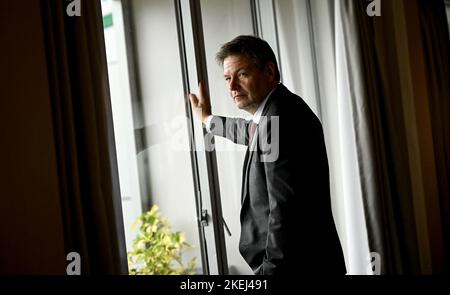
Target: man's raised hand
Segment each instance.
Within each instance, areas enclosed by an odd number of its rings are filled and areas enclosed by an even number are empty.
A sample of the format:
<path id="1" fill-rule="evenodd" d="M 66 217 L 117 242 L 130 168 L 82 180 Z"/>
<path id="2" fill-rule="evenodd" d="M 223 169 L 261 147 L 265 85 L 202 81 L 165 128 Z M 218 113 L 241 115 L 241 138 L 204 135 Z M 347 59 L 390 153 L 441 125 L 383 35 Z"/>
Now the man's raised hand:
<path id="1" fill-rule="evenodd" d="M 197 117 L 198 118 L 204 123 L 206 123 L 207 118 L 211 115 L 211 104 L 210 99 L 206 92 L 206 90 L 204 85 L 200 80 L 198 92 L 198 96 L 194 94 L 189 94 L 189 97 L 192 105 L 193 111 Z"/>

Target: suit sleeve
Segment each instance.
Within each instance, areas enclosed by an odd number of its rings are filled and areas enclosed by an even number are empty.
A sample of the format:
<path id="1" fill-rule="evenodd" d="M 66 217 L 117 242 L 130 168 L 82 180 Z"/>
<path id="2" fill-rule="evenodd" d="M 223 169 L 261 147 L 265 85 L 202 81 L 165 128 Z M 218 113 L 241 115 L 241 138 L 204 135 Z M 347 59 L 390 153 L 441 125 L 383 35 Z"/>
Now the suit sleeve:
<path id="1" fill-rule="evenodd" d="M 210 132 L 214 135 L 224 137 L 232 141 L 237 144 L 248 145 L 249 138 L 248 131 L 248 127 L 250 122 L 244 119 L 238 118 L 230 118 L 218 116 L 213 116 L 209 128 Z"/>

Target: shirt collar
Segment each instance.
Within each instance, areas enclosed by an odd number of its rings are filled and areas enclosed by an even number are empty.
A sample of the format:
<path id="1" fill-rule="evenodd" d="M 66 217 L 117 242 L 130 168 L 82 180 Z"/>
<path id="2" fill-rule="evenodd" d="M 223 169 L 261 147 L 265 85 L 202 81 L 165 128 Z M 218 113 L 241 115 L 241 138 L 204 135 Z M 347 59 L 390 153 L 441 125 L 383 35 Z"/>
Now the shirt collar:
<path id="1" fill-rule="evenodd" d="M 254 123 L 259 124 L 265 105 L 266 104 L 268 99 L 277 87 L 279 85 L 277 84 L 269 93 L 262 102 L 259 106 L 257 110 L 254 114 L 252 120 Z"/>

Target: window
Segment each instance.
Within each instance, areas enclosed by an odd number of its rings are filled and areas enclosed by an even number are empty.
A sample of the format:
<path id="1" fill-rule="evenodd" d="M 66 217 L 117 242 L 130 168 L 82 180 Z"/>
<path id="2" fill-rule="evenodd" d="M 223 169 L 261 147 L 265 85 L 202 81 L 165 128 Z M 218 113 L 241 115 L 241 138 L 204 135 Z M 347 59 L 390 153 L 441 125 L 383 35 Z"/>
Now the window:
<path id="1" fill-rule="evenodd" d="M 186 255 L 186 261 L 193 257 L 197 258 L 197 273 L 202 273 L 199 236 L 197 228 L 195 197 L 189 149 L 182 76 L 178 51 L 176 20 L 172 1 L 133 1 L 132 6 L 128 2 L 114 1 L 102 1 L 103 6 L 104 22 L 115 136 L 117 148 L 119 172 L 127 249 L 130 250 L 135 234 L 130 230 L 133 223 L 140 214 L 154 204 L 158 205 L 162 215 L 168 219 L 174 230 L 184 232 L 186 239 L 193 247 Z M 134 18 L 127 24 L 123 13 L 127 13 Z M 135 28 L 131 33 L 130 26 Z"/>
<path id="2" fill-rule="evenodd" d="M 250 118 L 248 114 L 236 109 L 227 95 L 222 69 L 215 63 L 215 55 L 222 44 L 241 34 L 256 34 L 267 40 L 278 57 L 283 83 L 303 98 L 323 121 L 330 142 L 339 145 L 335 137 L 337 125 L 326 119 L 334 105 L 322 100 L 336 92 L 336 78 L 328 66 L 335 63 L 333 9 L 332 1 L 290 0 L 190 0 L 121 0 L 102 0 L 103 16 L 120 181 L 127 248 L 130 249 L 134 236 L 130 228 L 136 217 L 156 204 L 175 230 L 184 232 L 188 242 L 194 246 L 185 256 L 186 261 L 193 257 L 197 259 L 197 274 L 250 274 L 251 270 L 238 252 L 240 229 L 239 215 L 242 165 L 246 149 L 221 138 L 214 138 L 216 148 L 213 152 L 205 150 L 204 131 L 200 123 L 192 118 L 187 93 L 196 92 L 199 78 L 208 82 L 215 114 Z M 329 156 L 335 179 L 334 196 L 343 197 L 336 184 L 340 182 L 338 152 L 332 145 Z M 347 230 L 341 208 L 335 205 L 337 223 Z M 346 230 L 340 229 L 345 254 Z M 349 222 L 351 228 L 356 222 Z"/>

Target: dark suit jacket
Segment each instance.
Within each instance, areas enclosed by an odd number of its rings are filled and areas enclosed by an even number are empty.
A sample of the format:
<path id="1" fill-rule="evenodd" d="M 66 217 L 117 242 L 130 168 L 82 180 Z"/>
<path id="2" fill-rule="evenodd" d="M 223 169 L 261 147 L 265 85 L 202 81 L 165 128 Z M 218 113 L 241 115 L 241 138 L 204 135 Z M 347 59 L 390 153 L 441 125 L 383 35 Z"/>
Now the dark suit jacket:
<path id="1" fill-rule="evenodd" d="M 265 105 L 256 134 L 257 145 L 255 150 L 247 150 L 243 169 L 241 221 L 241 234 L 239 248 L 241 254 L 256 274 L 346 274 L 342 250 L 335 226 L 331 210 L 328 162 L 321 123 L 304 101 L 298 96 L 290 92 L 284 85 L 280 84 L 271 95 Z M 229 118 L 214 116 L 211 122 L 211 132 L 216 135 L 225 137 L 239 144 L 248 144 L 248 127 L 250 122 L 243 119 Z"/>

